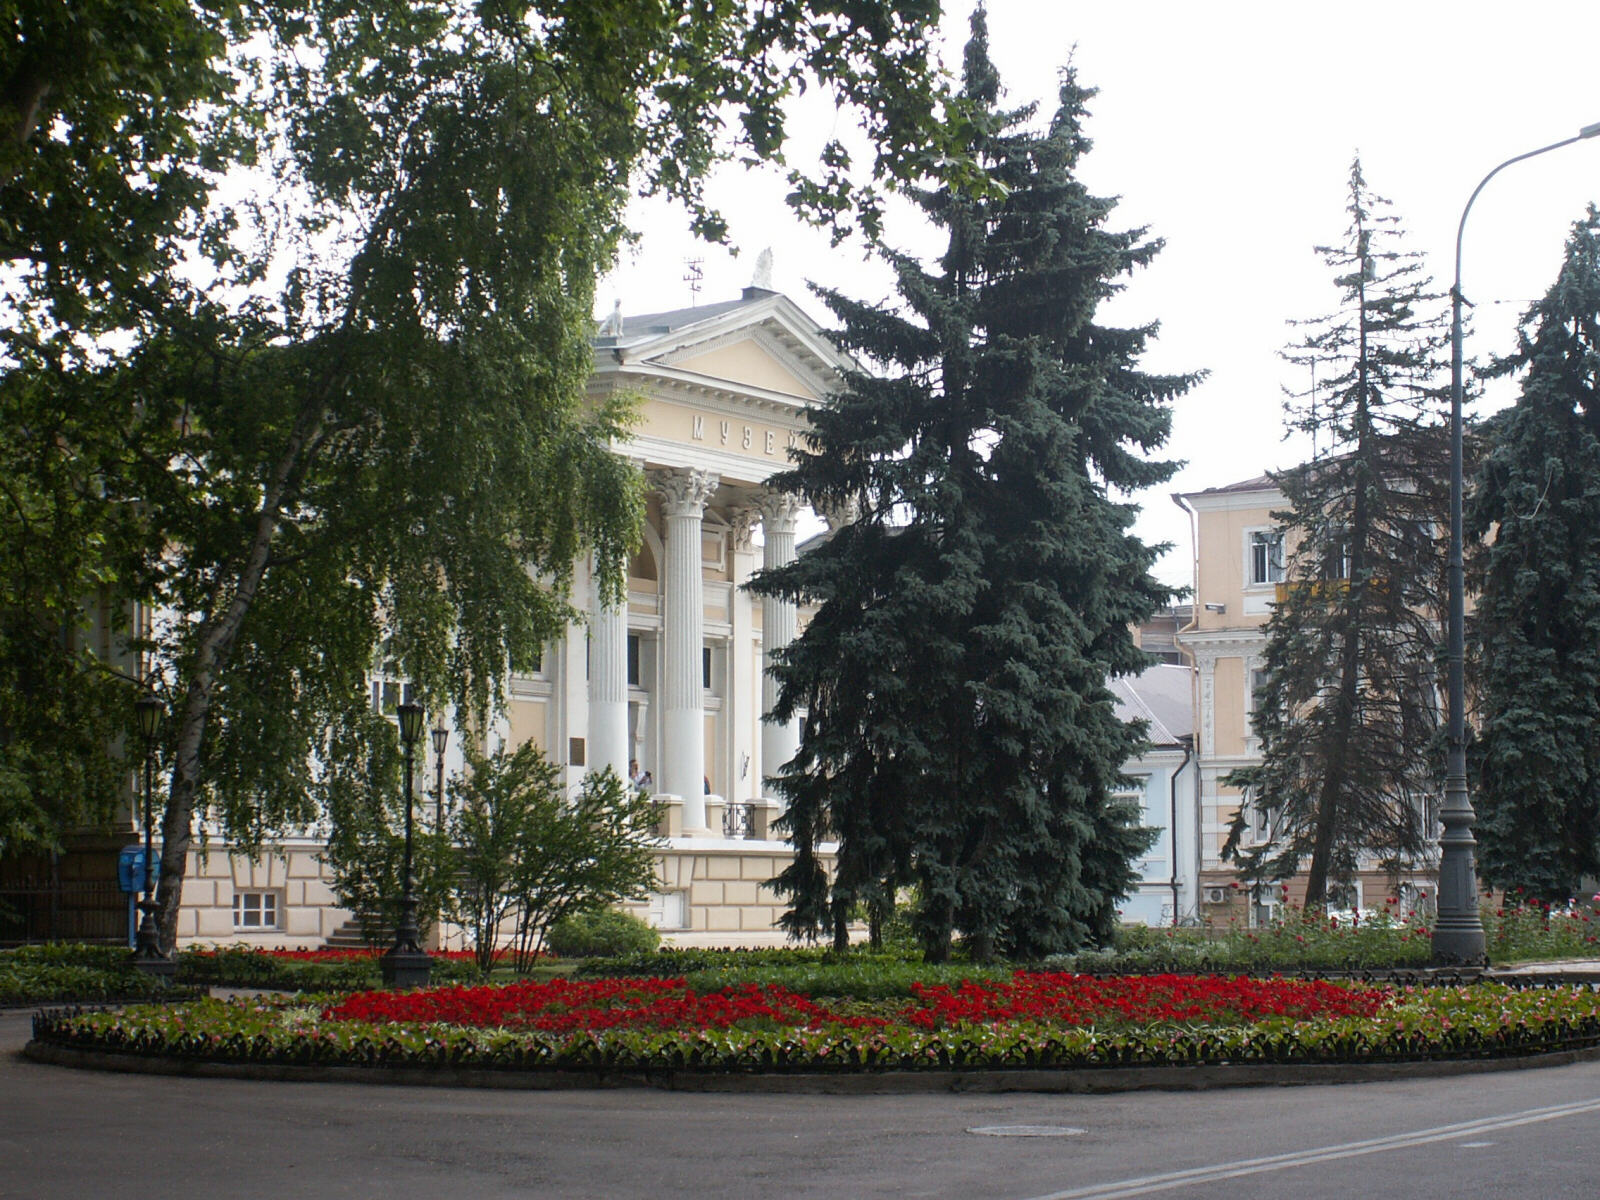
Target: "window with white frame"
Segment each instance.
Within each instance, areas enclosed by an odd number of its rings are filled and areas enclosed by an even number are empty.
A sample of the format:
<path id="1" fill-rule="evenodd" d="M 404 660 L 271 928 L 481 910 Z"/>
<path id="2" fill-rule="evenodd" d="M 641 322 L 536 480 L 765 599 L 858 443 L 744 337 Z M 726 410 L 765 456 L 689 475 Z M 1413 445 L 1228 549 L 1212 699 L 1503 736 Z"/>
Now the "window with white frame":
<path id="1" fill-rule="evenodd" d="M 262 890 L 258 891 L 235 891 L 233 899 L 233 925 L 236 930 L 274 930 L 279 928 L 280 898 L 278 891 Z"/>
<path id="2" fill-rule="evenodd" d="M 1351 911 L 1359 913 L 1362 908 L 1363 893 L 1362 880 L 1352 879 L 1330 881 L 1327 888 L 1327 907 L 1331 910 Z"/>
<path id="3" fill-rule="evenodd" d="M 1252 736 L 1260 736 L 1255 724 L 1255 715 L 1261 705 L 1259 697 L 1269 678 L 1267 670 L 1260 667 L 1249 667 L 1248 672 L 1248 685 L 1245 698 L 1247 727 Z"/>
<path id="4" fill-rule="evenodd" d="M 1241 796 L 1240 803 L 1245 825 L 1245 835 L 1242 841 L 1247 845 L 1257 845 L 1271 842 L 1273 835 L 1273 827 L 1272 812 L 1269 806 L 1261 801 L 1253 789 L 1247 789 Z"/>
<path id="5" fill-rule="evenodd" d="M 654 927 L 660 929 L 684 929 L 688 927 L 688 912 L 687 893 L 680 890 L 675 891 L 653 892 L 649 894 L 646 920 Z"/>
<path id="6" fill-rule="evenodd" d="M 1267 528 L 1250 530 L 1247 534 L 1247 579 L 1250 586 L 1267 586 L 1282 582 L 1285 577 L 1284 552 L 1284 535 L 1280 529 Z"/>

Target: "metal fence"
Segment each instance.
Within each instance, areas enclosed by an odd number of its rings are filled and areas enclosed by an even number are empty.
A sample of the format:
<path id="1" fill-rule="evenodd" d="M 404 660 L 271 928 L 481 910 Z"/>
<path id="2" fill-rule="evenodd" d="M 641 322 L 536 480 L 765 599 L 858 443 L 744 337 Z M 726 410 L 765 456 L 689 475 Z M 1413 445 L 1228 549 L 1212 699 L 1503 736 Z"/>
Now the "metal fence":
<path id="1" fill-rule="evenodd" d="M 118 943 L 127 942 L 129 925 L 128 897 L 114 881 L 39 881 L 24 879 L 0 886 L 0 945 L 53 941 Z"/>

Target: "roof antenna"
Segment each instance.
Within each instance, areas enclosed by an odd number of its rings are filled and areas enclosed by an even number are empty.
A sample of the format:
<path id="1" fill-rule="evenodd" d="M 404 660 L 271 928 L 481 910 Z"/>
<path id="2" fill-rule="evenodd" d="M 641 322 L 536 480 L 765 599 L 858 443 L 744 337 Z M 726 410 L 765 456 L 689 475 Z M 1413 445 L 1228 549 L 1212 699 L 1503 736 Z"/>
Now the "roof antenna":
<path id="1" fill-rule="evenodd" d="M 685 258 L 685 273 L 682 278 L 688 284 L 691 297 L 691 308 L 697 304 L 698 293 L 701 289 L 703 280 L 703 258 Z"/>

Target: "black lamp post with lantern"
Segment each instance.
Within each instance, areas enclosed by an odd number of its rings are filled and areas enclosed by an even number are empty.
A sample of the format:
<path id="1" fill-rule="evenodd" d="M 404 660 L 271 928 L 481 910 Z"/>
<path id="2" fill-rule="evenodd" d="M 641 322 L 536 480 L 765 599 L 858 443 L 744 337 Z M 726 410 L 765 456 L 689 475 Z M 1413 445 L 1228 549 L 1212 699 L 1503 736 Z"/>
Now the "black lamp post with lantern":
<path id="1" fill-rule="evenodd" d="M 1441 812 L 1440 860 L 1436 919 L 1431 942 L 1435 960 L 1445 964 L 1483 962 L 1486 943 L 1478 907 L 1474 827 L 1476 818 L 1468 792 L 1465 749 L 1464 622 L 1465 596 L 1463 518 L 1464 475 L 1463 458 L 1463 335 L 1462 248 L 1466 223 L 1474 202 L 1490 180 L 1509 166 L 1600 135 L 1600 121 L 1583 127 L 1577 134 L 1508 159 L 1486 174 L 1471 194 L 1461 214 L 1456 237 L 1451 336 L 1452 354 L 1450 503 L 1447 615 L 1447 756 L 1445 790 Z"/>
<path id="2" fill-rule="evenodd" d="M 435 726 L 431 731 L 431 736 L 436 765 L 436 830 L 442 832 L 444 828 L 445 809 L 444 790 L 444 758 L 450 732 L 441 713 Z"/>
<path id="3" fill-rule="evenodd" d="M 135 702 L 137 727 L 144 749 L 143 778 L 143 825 L 144 829 L 143 898 L 139 905 L 142 916 L 137 935 L 134 963 L 136 969 L 149 975 L 169 978 L 175 973 L 176 961 L 161 952 L 156 916 L 155 875 L 153 852 L 153 763 L 155 744 L 164 714 L 163 702 L 147 692 Z"/>
<path id="4" fill-rule="evenodd" d="M 424 711 L 421 705 L 408 702 L 399 705 L 397 713 L 403 750 L 405 817 L 401 911 L 394 944 L 381 960 L 382 979 L 387 987 L 401 989 L 427 986 L 430 980 L 431 958 L 421 947 L 417 925 L 415 887 L 413 864 L 413 776 L 414 752 L 424 724 Z"/>

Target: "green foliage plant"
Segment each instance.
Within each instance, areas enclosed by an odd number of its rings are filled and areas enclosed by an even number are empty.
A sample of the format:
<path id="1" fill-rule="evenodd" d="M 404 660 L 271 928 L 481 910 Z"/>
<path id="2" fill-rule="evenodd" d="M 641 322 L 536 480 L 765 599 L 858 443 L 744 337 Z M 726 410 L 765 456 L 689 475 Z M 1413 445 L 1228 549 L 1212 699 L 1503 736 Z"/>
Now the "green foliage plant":
<path id="1" fill-rule="evenodd" d="M 1171 596 L 1148 572 L 1158 551 L 1129 533 L 1134 509 L 1115 497 L 1168 479 L 1174 466 L 1151 457 L 1167 437 L 1172 402 L 1196 377 L 1145 373 L 1137 365 L 1156 329 L 1097 325 L 1095 308 L 1161 248 L 1142 231 L 1105 228 L 1114 201 L 1091 196 L 1075 175 L 1089 144 L 1082 128 L 1090 92 L 1067 70 L 1047 129 L 1032 128 L 1033 110 L 1003 111 L 982 9 L 975 14 L 964 61 L 962 151 L 990 175 L 989 190 L 930 187 L 911 196 L 947 240 L 937 264 L 887 251 L 898 282 L 897 304 L 875 305 L 821 292 L 840 322 L 839 345 L 879 369 L 849 374 L 841 391 L 812 414 L 813 434 L 775 486 L 804 495 L 845 519 L 828 539 L 790 565 L 761 573 L 752 589 L 816 607 L 807 627 L 776 661 L 779 720 L 805 713 L 798 755 L 776 772 L 795 858 L 775 882 L 789 902 L 781 924 L 795 936 L 828 936 L 841 951 L 858 905 L 881 916 L 885 899 L 914 884 L 913 928 L 929 962 L 946 960 L 959 930 L 975 958 L 1032 957 L 1110 938 L 1118 900 L 1135 882 L 1131 862 L 1151 841 L 1132 809 L 1115 800 L 1122 764 L 1142 746 L 1143 731 L 1118 721 L 1105 679 L 1148 665 L 1128 631 Z M 818 855 L 822 842 L 838 844 L 831 870 Z"/>
<path id="2" fill-rule="evenodd" d="M 790 163 L 797 208 L 840 229 L 877 230 L 882 189 L 948 164 L 945 89 L 930 41 L 938 12 L 921 0 L 796 0 L 700 6 L 692 18 L 651 0 L 274 4 L 21 0 L 0 18 L 0 254 L 19 282 L 0 303 L 1 535 L 0 718 L 38 745 L 8 745 L 0 764 L 0 839 L 49 846 L 84 792 L 102 815 L 113 801 L 114 760 L 80 777 L 51 768 L 52 726 L 69 731 L 71 748 L 110 741 L 137 688 L 153 684 L 165 701 L 160 924 L 172 945 L 197 815 L 241 850 L 332 810 L 340 792 L 392 790 L 392 757 L 370 755 L 368 673 L 391 663 L 433 707 L 447 699 L 480 724 L 514 672 L 568 623 L 572 564 L 593 549 L 602 565 L 624 562 L 643 510 L 639 472 L 610 451 L 631 418 L 627 406 L 586 403 L 595 281 L 626 238 L 625 207 L 636 188 L 683 200 L 707 237 L 726 233 L 701 186 L 716 161 L 776 162 L 787 141 L 785 99 L 799 86 L 825 85 L 862 125 L 871 149 L 831 140 L 816 171 Z M 159 617 L 149 628 L 112 630 L 118 651 L 95 664 L 84 654 L 91 612 L 127 613 L 135 603 Z M 66 549 L 55 583 L 35 569 Z M 152 679 L 133 678 L 141 652 L 157 665 Z M 619 567 L 606 565 L 601 587 L 619 593 Z"/>
<path id="3" fill-rule="evenodd" d="M 453 806 L 448 851 L 451 913 L 472 932 L 480 967 L 487 971 L 509 943 L 516 968 L 525 972 L 543 951 L 551 929 L 567 917 L 642 898 L 655 885 L 659 807 L 648 795 L 635 791 L 609 769 L 589 772 L 570 798 L 562 781 L 563 771 L 530 742 L 483 758 L 469 750 L 469 771 L 451 784 Z M 513 930 L 507 942 L 502 940 L 506 924 Z"/>
<path id="4" fill-rule="evenodd" d="M 1521 374 L 1520 398 L 1484 423 L 1485 454 L 1472 493 L 1468 529 L 1483 540 L 1473 562 L 1478 598 L 1469 626 L 1474 648 L 1479 733 L 1475 749 L 1478 862 L 1489 885 L 1560 905 L 1579 892 L 1583 878 L 1600 876 L 1600 483 L 1600 212 L 1593 207 L 1572 229 L 1558 277 L 1548 292 L 1524 314 L 1516 351 L 1493 365 L 1491 375 Z"/>
<path id="5" fill-rule="evenodd" d="M 1254 698 L 1253 725 L 1262 747 L 1260 764 L 1232 772 L 1226 781 L 1246 792 L 1222 849 L 1252 886 L 1305 871 L 1307 904 L 1321 907 L 1354 878 L 1361 856 L 1375 854 L 1401 875 L 1419 868 L 1426 846 L 1429 799 L 1439 790 L 1432 749 L 1442 718 L 1435 664 L 1445 574 L 1444 540 L 1437 533 L 1448 525 L 1448 458 L 1442 297 L 1431 289 L 1419 253 L 1403 249 L 1398 219 L 1366 183 L 1358 159 L 1349 170 L 1348 228 L 1341 244 L 1318 249 L 1335 276 L 1341 304 L 1330 316 L 1303 323 L 1305 336 L 1284 354 L 1289 362 L 1314 372 L 1308 392 L 1292 392 L 1286 406 L 1291 427 L 1310 435 L 1315 450 L 1309 463 L 1274 476 L 1289 506 L 1275 515 L 1285 538 L 1284 580 L 1266 628 L 1265 677 Z M 1244 836 L 1261 812 L 1268 818 L 1270 837 L 1250 845 Z"/>
<path id="6" fill-rule="evenodd" d="M 656 950 L 660 943 L 659 931 L 632 913 L 612 908 L 572 913 L 552 925 L 547 936 L 547 944 L 551 953 L 564 958 L 608 957 L 647 954 Z"/>

